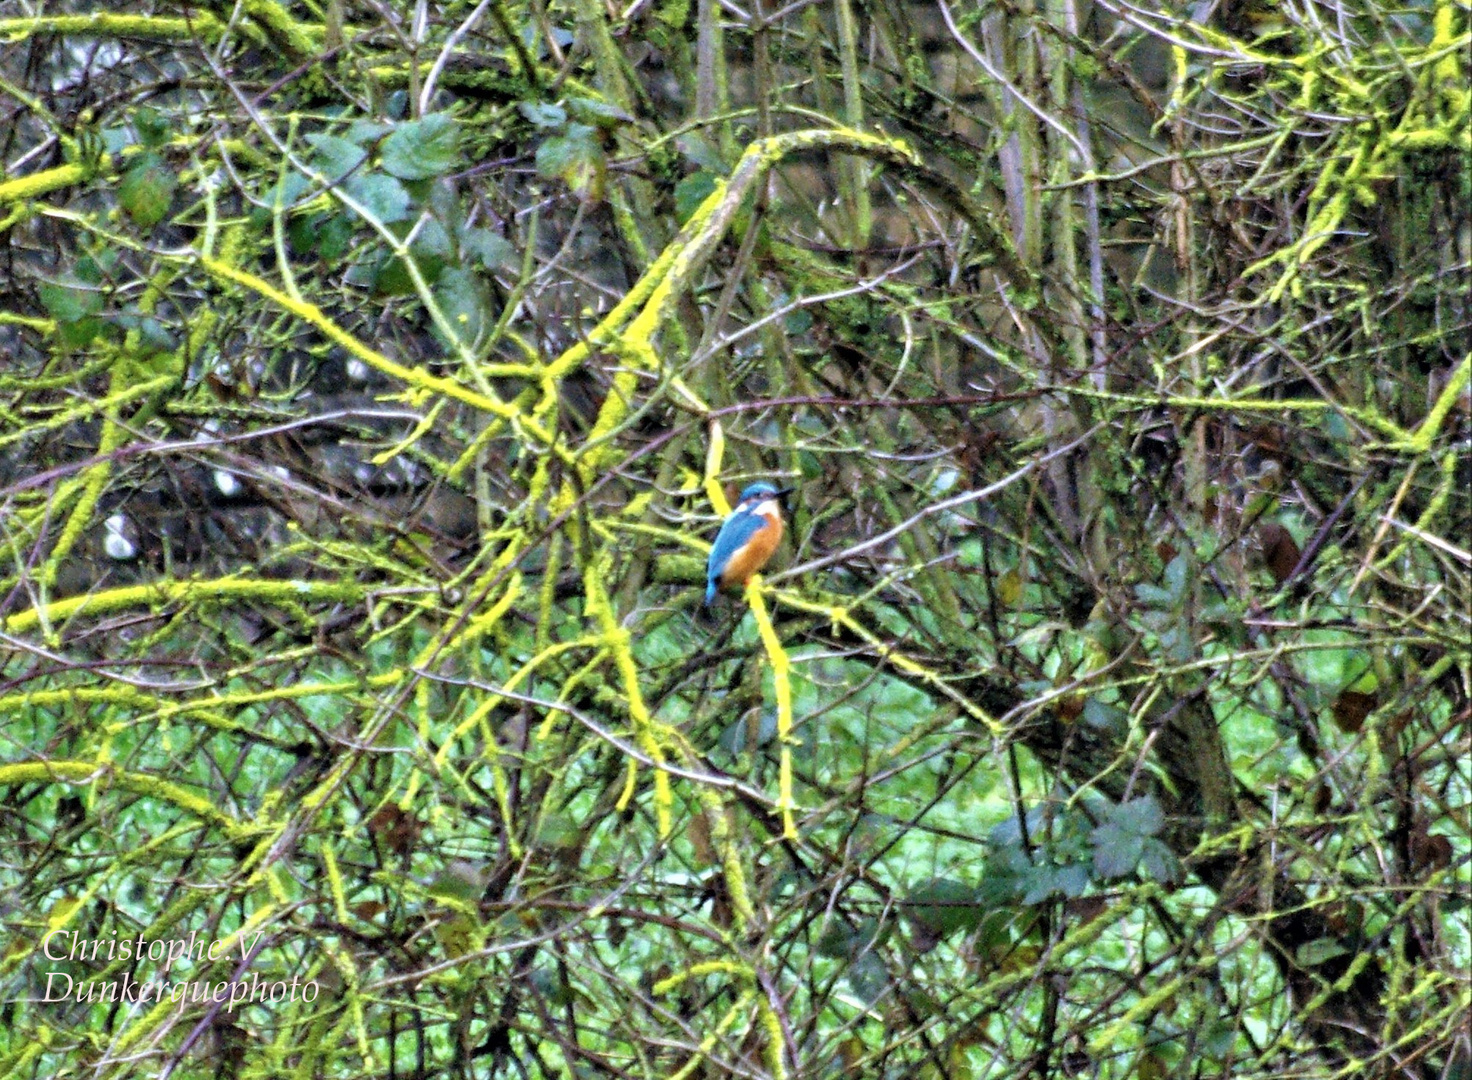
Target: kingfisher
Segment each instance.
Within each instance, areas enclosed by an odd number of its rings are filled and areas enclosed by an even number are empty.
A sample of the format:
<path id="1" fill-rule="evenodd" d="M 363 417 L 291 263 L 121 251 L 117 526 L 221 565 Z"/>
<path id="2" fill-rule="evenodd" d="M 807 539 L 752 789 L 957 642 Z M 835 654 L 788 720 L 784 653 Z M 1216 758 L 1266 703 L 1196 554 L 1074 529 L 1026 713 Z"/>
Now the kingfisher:
<path id="1" fill-rule="evenodd" d="M 780 489 L 765 481 L 751 484 L 741 494 L 738 504 L 722 525 L 710 552 L 707 568 L 708 584 L 703 605 L 709 606 L 714 600 L 719 589 L 744 586 L 752 576 L 761 570 L 774 553 L 782 537 L 783 527 L 780 501 L 792 488 Z"/>

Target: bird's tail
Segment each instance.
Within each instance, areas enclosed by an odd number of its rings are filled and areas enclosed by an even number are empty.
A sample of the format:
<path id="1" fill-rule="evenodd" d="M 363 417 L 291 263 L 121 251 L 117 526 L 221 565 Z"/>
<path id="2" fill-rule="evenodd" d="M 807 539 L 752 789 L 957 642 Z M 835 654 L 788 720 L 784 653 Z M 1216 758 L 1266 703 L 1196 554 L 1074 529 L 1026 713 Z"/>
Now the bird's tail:
<path id="1" fill-rule="evenodd" d="M 714 579 L 709 579 L 703 602 L 702 607 L 709 608 L 714 602 L 717 592 L 717 581 Z"/>

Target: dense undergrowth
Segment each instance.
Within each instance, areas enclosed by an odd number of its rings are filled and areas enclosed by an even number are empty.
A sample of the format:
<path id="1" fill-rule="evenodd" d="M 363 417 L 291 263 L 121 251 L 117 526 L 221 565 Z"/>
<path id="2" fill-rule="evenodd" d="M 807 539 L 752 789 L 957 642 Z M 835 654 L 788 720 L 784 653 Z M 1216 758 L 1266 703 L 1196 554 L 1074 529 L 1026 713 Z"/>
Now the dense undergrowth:
<path id="1" fill-rule="evenodd" d="M 545 3 L 145 5 L 131 14 L 0 0 L 0 927 L 0 1076 L 1468 1077 L 1472 502 L 1468 9 L 1459 3 L 1223 5 L 1183 13 L 1128 4 Z M 768 574 L 706 618 L 697 611 L 707 543 L 732 491 L 758 476 L 794 485 L 787 542 Z"/>

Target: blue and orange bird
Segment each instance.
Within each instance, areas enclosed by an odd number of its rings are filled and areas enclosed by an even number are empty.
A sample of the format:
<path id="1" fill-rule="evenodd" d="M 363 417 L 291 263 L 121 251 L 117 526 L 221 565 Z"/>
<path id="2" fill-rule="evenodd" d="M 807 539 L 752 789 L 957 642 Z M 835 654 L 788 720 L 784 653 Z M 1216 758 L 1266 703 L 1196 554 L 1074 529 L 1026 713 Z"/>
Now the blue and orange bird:
<path id="1" fill-rule="evenodd" d="M 704 603 L 707 607 L 713 602 L 719 589 L 743 586 L 764 567 L 779 545 L 783 531 L 780 499 L 794 489 L 779 489 L 767 481 L 750 484 L 742 493 L 738 504 L 722 525 L 710 552 L 707 568 L 708 583 Z"/>

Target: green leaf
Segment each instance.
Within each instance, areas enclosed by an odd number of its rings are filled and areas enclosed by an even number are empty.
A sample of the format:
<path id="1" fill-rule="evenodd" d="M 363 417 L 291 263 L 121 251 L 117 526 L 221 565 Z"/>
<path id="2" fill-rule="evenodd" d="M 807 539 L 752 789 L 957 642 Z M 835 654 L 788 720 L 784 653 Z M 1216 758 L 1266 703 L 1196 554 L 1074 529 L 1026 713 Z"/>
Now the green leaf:
<path id="1" fill-rule="evenodd" d="M 490 320 L 490 300 L 484 282 L 471 272 L 456 266 L 441 273 L 435 289 L 436 297 L 444 314 L 462 345 L 470 347 L 488 327 Z"/>
<path id="2" fill-rule="evenodd" d="M 497 233 L 485 228 L 471 228 L 464 231 L 461 237 L 460 244 L 462 253 L 472 258 L 488 271 L 516 268 L 516 254 L 510 243 Z"/>
<path id="3" fill-rule="evenodd" d="M 347 251 L 352 238 L 353 222 L 347 214 L 336 214 L 328 218 L 322 225 L 317 235 L 315 253 L 320 260 L 328 265 L 335 264 Z"/>
<path id="4" fill-rule="evenodd" d="M 361 205 L 381 223 L 386 224 L 407 220 L 412 216 L 410 195 L 402 184 L 395 178 L 376 172 L 354 174 L 342 185 L 346 194 Z"/>
<path id="5" fill-rule="evenodd" d="M 1325 937 L 1305 942 L 1295 950 L 1295 960 L 1301 967 L 1312 967 L 1321 965 L 1334 958 L 1347 954 L 1350 950 L 1338 939 Z"/>
<path id="6" fill-rule="evenodd" d="M 811 329 L 814 321 L 810 312 L 800 309 L 787 315 L 783 320 L 784 330 L 790 335 L 806 335 Z"/>
<path id="7" fill-rule="evenodd" d="M 1073 863 L 1057 868 L 1055 876 L 1055 883 L 1058 890 L 1067 898 L 1077 898 L 1085 893 L 1092 881 L 1088 865 L 1081 863 Z"/>
<path id="8" fill-rule="evenodd" d="M 457 122 L 446 113 L 432 113 L 419 120 L 398 124 L 382 145 L 381 158 L 384 170 L 401 180 L 422 180 L 441 176 L 453 170 L 460 162 L 460 130 Z"/>
<path id="9" fill-rule="evenodd" d="M 62 324 L 77 323 L 99 312 L 103 305 L 102 294 L 95 288 L 91 288 L 73 278 L 67 278 L 60 281 L 42 283 L 38 290 L 41 301 L 50 316 Z"/>
<path id="10" fill-rule="evenodd" d="M 1178 884 L 1182 879 L 1180 865 L 1171 849 L 1160 840 L 1152 837 L 1145 841 L 1139 866 L 1146 876 L 1154 881 L 1166 884 Z"/>
<path id="11" fill-rule="evenodd" d="M 1167 590 L 1151 584 L 1145 583 L 1135 585 L 1136 598 L 1142 603 L 1150 606 L 1161 607 L 1168 607 L 1173 599 L 1171 593 Z"/>
<path id="12" fill-rule="evenodd" d="M 252 216 L 259 215 L 259 226 L 265 226 L 271 219 L 271 207 L 278 204 L 284 209 L 290 209 L 296 201 L 313 186 L 307 177 L 299 173 L 293 172 L 281 178 L 279 184 L 273 186 L 265 195 L 266 207 L 257 207 Z"/>
<path id="13" fill-rule="evenodd" d="M 576 120 L 602 128 L 609 129 L 624 123 L 631 123 L 634 119 L 625 110 L 610 102 L 587 98 L 570 98 L 567 103 L 567 110 Z"/>
<path id="14" fill-rule="evenodd" d="M 935 879 L 914 889 L 909 896 L 907 912 L 909 917 L 938 937 L 974 928 L 987 913 L 987 909 L 981 905 L 977 890 L 953 879 Z"/>
<path id="15" fill-rule="evenodd" d="M 133 126 L 137 132 L 139 144 L 147 148 L 158 148 L 168 141 L 169 127 L 167 119 L 157 110 L 149 106 L 142 106 L 132 116 Z"/>
<path id="16" fill-rule="evenodd" d="M 1224 1020 L 1217 1020 L 1207 1025 L 1202 1035 L 1201 1042 L 1202 1051 L 1208 1058 L 1217 1059 L 1225 1057 L 1236 1045 L 1238 1033 L 1236 1025 Z"/>
<path id="17" fill-rule="evenodd" d="M 1165 570 L 1166 586 L 1172 605 L 1178 605 L 1185 595 L 1188 582 L 1189 560 L 1185 553 L 1181 553 L 1171 560 Z"/>
<path id="18" fill-rule="evenodd" d="M 410 251 L 425 281 L 433 286 L 451 257 L 450 239 L 444 227 L 431 218 L 418 230 Z M 414 291 L 413 281 L 404 262 L 396 256 L 386 254 L 365 273 L 357 267 L 349 273 L 350 284 L 369 284 L 377 295 L 386 296 L 408 295 Z M 410 228 L 404 221 L 396 224 L 394 231 L 403 236 Z"/>
<path id="19" fill-rule="evenodd" d="M 1058 895 L 1071 898 L 1084 894 L 1092 880 L 1088 866 L 1083 863 L 1072 862 L 1060 865 L 1044 862 L 1033 865 L 1018 876 L 1017 884 L 1021 890 L 1020 904 L 1030 907 Z"/>
<path id="20" fill-rule="evenodd" d="M 861 956 L 849 966 L 846 976 L 852 991 L 867 1005 L 873 1005 L 885 991 L 889 984 L 889 974 L 884 964 L 877 954 L 870 952 Z"/>
<path id="21" fill-rule="evenodd" d="M 364 256 L 358 259 L 351 264 L 344 275 L 344 283 L 350 286 L 371 290 L 375 293 L 379 292 L 377 284 L 380 273 L 386 268 L 387 262 L 383 257 Z"/>
<path id="22" fill-rule="evenodd" d="M 723 173 L 727 166 L 716 146 L 698 134 L 690 133 L 677 138 L 676 143 L 682 153 L 688 160 L 708 172 L 719 175 Z"/>
<path id="23" fill-rule="evenodd" d="M 524 118 L 537 127 L 547 129 L 561 128 L 567 121 L 567 111 L 558 104 L 535 102 L 523 102 L 518 105 L 518 110 Z"/>
<path id="24" fill-rule="evenodd" d="M 774 708 L 753 708 L 728 724 L 719 737 L 718 745 L 731 756 L 752 751 L 771 742 L 777 735 L 777 717 Z"/>
<path id="25" fill-rule="evenodd" d="M 104 151 L 110 155 L 117 155 L 127 147 L 139 144 L 140 140 L 132 128 L 124 126 L 113 126 L 101 130 L 99 134 L 102 141 Z"/>
<path id="26" fill-rule="evenodd" d="M 292 219 L 286 231 L 294 253 L 309 254 L 315 250 L 317 242 L 317 232 L 324 220 L 324 214 L 314 214 L 309 216 L 299 215 Z"/>
<path id="27" fill-rule="evenodd" d="M 572 816 L 564 812 L 557 811 L 546 814 L 537 827 L 536 842 L 539 847 L 569 851 L 577 849 L 583 841 L 582 831 Z"/>
<path id="28" fill-rule="evenodd" d="M 479 900 L 485 888 L 487 873 L 483 866 L 469 860 L 455 859 L 449 861 L 435 874 L 426 887 L 426 893 L 433 898 L 448 901 L 460 901 L 471 905 Z"/>
<path id="29" fill-rule="evenodd" d="M 177 179 L 158 154 L 148 151 L 138 157 L 120 182 L 118 193 L 119 204 L 141 229 L 151 229 L 167 215 L 177 186 Z"/>
<path id="30" fill-rule="evenodd" d="M 540 965 L 531 972 L 531 983 L 546 1002 L 556 1007 L 564 1007 L 576 1000 L 573 991 L 559 969 L 550 965 Z"/>
<path id="31" fill-rule="evenodd" d="M 676 186 L 674 194 L 677 219 L 681 225 L 687 222 L 701 204 L 716 188 L 718 178 L 709 172 L 701 171 L 684 178 Z"/>
<path id="32" fill-rule="evenodd" d="M 57 335 L 62 344 L 68 348 L 80 348 L 89 344 L 103 330 L 103 321 L 98 318 L 85 318 L 76 322 L 58 324 Z"/>
<path id="33" fill-rule="evenodd" d="M 351 123 L 344 136 L 347 140 L 359 145 L 371 144 L 393 130 L 393 125 L 361 119 Z"/>
<path id="34" fill-rule="evenodd" d="M 865 919 L 852 926 L 837 917 L 829 921 L 816 947 L 820 955 L 832 958 L 855 958 L 870 950 L 889 934 L 881 932 L 880 924 L 874 919 Z"/>
<path id="35" fill-rule="evenodd" d="M 538 173 L 544 177 L 561 179 L 576 193 L 596 198 L 601 197 L 601 185 L 604 166 L 604 155 L 595 129 L 588 125 L 575 123 L 568 126 L 566 134 L 544 140 L 538 149 L 535 160 Z"/>
<path id="36" fill-rule="evenodd" d="M 1104 823 L 1093 831 L 1094 855 L 1094 868 L 1097 875 L 1105 879 L 1121 877 L 1133 873 L 1144 851 L 1144 838 L 1113 823 Z"/>
<path id="37" fill-rule="evenodd" d="M 1111 808 L 1109 813 L 1111 819 L 1122 827 L 1141 836 L 1154 836 L 1159 834 L 1165 824 L 1163 812 L 1154 796 L 1148 794 Z"/>
<path id="38" fill-rule="evenodd" d="M 1147 852 L 1147 843 L 1164 828 L 1164 814 L 1152 794 L 1121 804 L 1110 806 L 1103 812 L 1103 822 L 1091 832 L 1095 871 L 1101 878 L 1117 878 L 1133 873 Z M 1151 871 L 1160 871 L 1163 876 L 1173 874 L 1173 869 L 1157 850 L 1151 847 L 1152 856 Z"/>
<path id="39" fill-rule="evenodd" d="M 1090 727 L 1100 731 L 1124 734 L 1128 727 L 1127 714 L 1117 706 L 1103 702 L 1097 693 L 1086 698 L 1082 714 L 1083 722 Z"/>
<path id="40" fill-rule="evenodd" d="M 1169 658 L 1178 663 L 1187 663 L 1196 658 L 1197 652 L 1189 621 L 1182 615 L 1173 615 L 1164 616 L 1169 621 L 1159 629 L 1161 647 Z"/>
<path id="41" fill-rule="evenodd" d="M 156 318 L 140 314 L 135 307 L 120 313 L 111 319 L 114 324 L 127 331 L 136 331 L 138 335 L 138 344 L 160 354 L 172 354 L 178 347 L 178 341 Z"/>
<path id="42" fill-rule="evenodd" d="M 367 151 L 360 146 L 346 139 L 324 134 L 307 135 L 307 141 L 316 151 L 312 158 L 312 163 L 329 183 L 336 183 L 358 168 L 367 157 Z"/>

